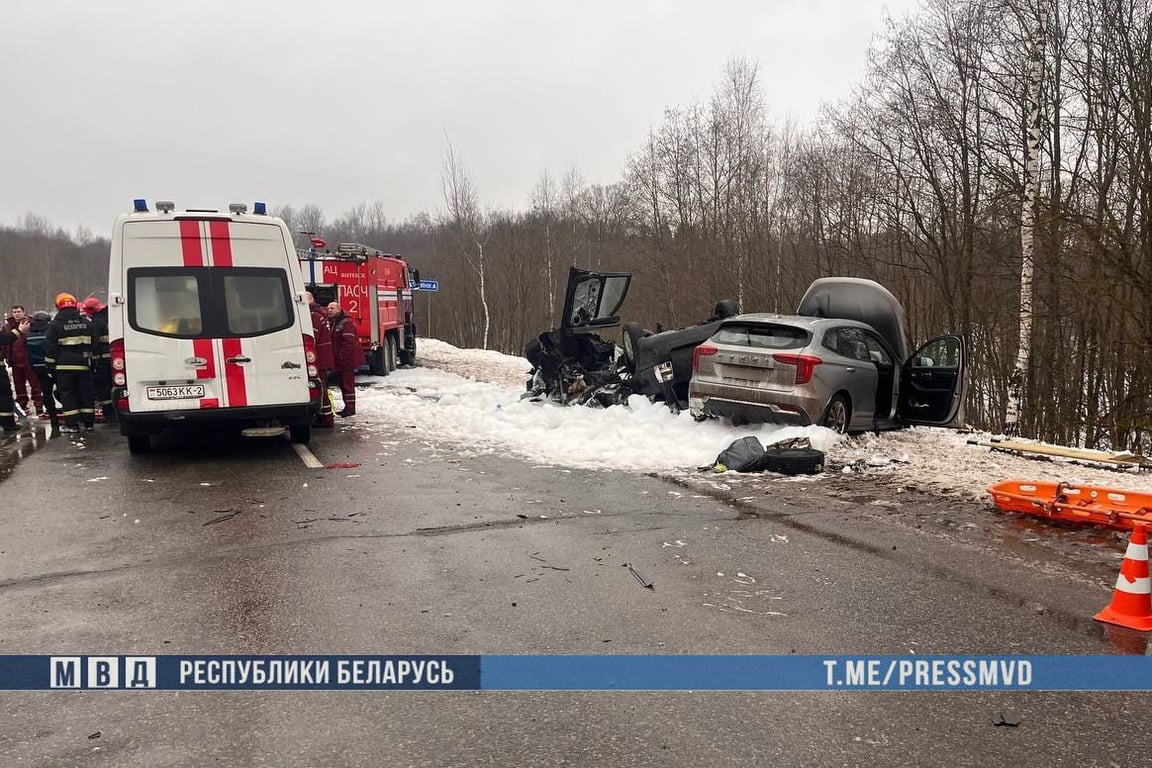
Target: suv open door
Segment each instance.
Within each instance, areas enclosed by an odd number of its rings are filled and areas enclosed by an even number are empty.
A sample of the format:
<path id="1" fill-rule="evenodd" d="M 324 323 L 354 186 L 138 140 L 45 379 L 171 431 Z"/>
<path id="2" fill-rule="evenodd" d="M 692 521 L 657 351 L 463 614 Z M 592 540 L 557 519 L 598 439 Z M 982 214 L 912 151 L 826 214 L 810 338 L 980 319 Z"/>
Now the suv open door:
<path id="1" fill-rule="evenodd" d="M 964 402 L 966 391 L 966 348 L 962 337 L 950 334 L 931 339 L 916 350 L 902 365 L 897 413 L 902 423 L 961 428 L 965 421 Z"/>
<path id="2" fill-rule="evenodd" d="M 603 329 L 619 325 L 620 321 L 617 314 L 627 294 L 631 277 L 630 273 L 610 273 L 594 272 L 570 267 L 561 328 L 575 334 L 591 334 Z"/>

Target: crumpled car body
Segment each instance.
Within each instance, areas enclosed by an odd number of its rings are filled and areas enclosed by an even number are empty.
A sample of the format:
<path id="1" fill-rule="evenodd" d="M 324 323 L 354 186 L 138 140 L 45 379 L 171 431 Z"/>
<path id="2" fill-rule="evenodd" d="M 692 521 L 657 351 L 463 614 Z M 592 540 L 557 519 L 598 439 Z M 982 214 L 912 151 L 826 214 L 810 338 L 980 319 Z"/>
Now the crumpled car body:
<path id="1" fill-rule="evenodd" d="M 629 273 L 592 272 L 574 267 L 570 269 L 561 326 L 543 333 L 526 345 L 525 356 L 532 365 L 525 398 L 602 407 L 624 403 L 634 393 L 665 402 L 675 411 L 686 408 L 693 350 L 712 335 L 724 318 L 739 313 L 735 303 L 728 300 L 718 303 L 716 316 L 689 328 L 655 332 L 645 331 L 639 323 L 626 323 L 621 346 L 603 338 L 599 332 L 620 326 L 619 312 L 632 278 Z"/>

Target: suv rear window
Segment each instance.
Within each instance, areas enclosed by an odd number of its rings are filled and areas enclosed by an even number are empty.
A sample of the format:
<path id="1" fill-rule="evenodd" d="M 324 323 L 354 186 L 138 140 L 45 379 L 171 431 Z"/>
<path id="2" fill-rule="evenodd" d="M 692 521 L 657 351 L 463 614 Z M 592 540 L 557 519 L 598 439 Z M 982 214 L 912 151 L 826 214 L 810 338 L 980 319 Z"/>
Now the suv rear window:
<path id="1" fill-rule="evenodd" d="M 810 333 L 804 329 L 785 325 L 751 324 L 734 324 L 722 326 L 714 336 L 712 340 L 717 343 L 768 349 L 800 349 L 807 345 Z"/>
<path id="2" fill-rule="evenodd" d="M 156 335 L 180 338 L 214 338 L 258 336 L 292 327 L 295 317 L 286 273 L 282 269 L 250 267 L 131 268 L 128 272 L 128 320 L 133 329 Z"/>

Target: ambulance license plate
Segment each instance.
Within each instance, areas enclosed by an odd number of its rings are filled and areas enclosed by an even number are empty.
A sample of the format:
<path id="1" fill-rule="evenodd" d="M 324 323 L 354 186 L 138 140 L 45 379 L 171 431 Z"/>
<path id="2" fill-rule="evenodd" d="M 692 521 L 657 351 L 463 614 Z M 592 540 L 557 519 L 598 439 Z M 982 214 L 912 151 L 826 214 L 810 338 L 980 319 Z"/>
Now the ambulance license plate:
<path id="1" fill-rule="evenodd" d="M 192 385 L 188 386 L 168 386 L 146 387 L 146 397 L 151 400 L 164 400 L 197 399 L 203 398 L 205 393 L 205 389 L 203 385 Z"/>

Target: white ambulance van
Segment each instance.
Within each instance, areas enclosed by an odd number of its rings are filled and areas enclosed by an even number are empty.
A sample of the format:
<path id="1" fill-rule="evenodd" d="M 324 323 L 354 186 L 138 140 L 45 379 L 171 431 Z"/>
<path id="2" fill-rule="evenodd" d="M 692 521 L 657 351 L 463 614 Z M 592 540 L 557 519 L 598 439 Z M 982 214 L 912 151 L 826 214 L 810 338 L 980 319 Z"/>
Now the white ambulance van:
<path id="1" fill-rule="evenodd" d="M 318 409 L 321 385 L 316 376 L 313 330 L 292 235 L 283 220 L 268 215 L 265 203 L 256 202 L 250 215 L 245 204 L 231 204 L 227 213 L 202 209 L 177 211 L 171 202 L 158 202 L 154 212 L 139 198 L 132 213 L 117 218 L 112 236 L 108 293 L 108 320 L 112 354 L 113 398 L 121 429 L 132 453 L 147 452 L 153 435 L 168 427 L 205 429 L 240 428 L 251 434 L 267 434 L 287 428 L 293 442 L 309 441 L 313 413 Z"/>

